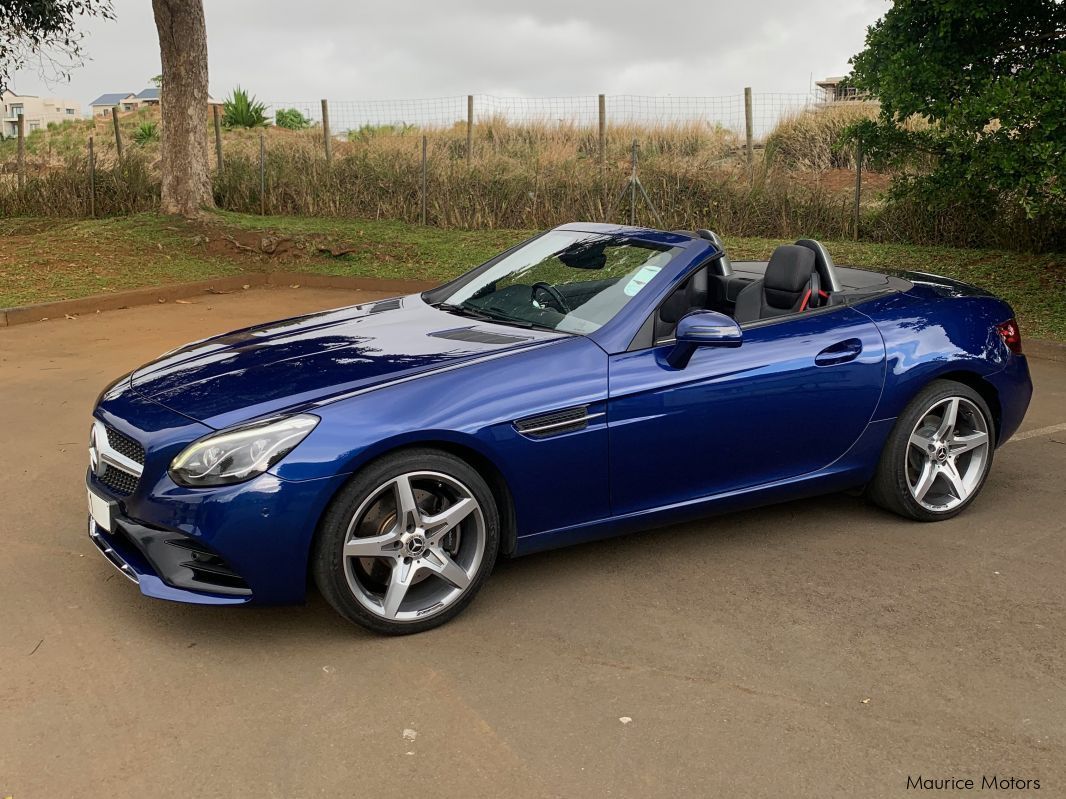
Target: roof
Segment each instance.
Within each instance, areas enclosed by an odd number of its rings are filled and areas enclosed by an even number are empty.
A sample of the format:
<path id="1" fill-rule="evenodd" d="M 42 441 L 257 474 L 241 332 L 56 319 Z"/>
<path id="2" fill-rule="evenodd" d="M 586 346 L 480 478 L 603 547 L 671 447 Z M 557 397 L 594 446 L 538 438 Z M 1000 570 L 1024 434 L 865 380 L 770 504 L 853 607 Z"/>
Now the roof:
<path id="1" fill-rule="evenodd" d="M 132 92 L 119 93 L 108 93 L 102 95 L 90 103 L 90 106 L 113 106 L 134 95 Z"/>
<path id="2" fill-rule="evenodd" d="M 160 90 L 157 86 L 152 88 L 147 88 L 136 94 L 136 99 L 143 100 L 158 100 L 160 97 Z"/>

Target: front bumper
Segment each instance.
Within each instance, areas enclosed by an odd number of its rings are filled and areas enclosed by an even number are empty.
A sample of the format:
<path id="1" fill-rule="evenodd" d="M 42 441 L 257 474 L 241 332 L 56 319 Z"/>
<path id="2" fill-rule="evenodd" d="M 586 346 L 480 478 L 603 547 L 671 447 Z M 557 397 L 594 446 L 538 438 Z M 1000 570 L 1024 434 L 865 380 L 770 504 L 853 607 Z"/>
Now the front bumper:
<path id="1" fill-rule="evenodd" d="M 127 537 L 123 528 L 118 528 L 120 532 L 109 533 L 94 522 L 91 516 L 88 521 L 89 537 L 104 557 L 126 577 L 136 584 L 144 595 L 156 598 L 195 604 L 218 605 L 246 604 L 252 600 L 250 592 L 245 596 L 215 594 L 205 591 L 178 588 L 165 582 L 146 557 Z"/>
<path id="2" fill-rule="evenodd" d="M 87 477 L 88 488 L 108 501 L 111 508 L 112 528 L 110 532 L 89 519 L 89 536 L 102 554 L 147 596 L 189 603 L 217 605 L 299 603 L 305 599 L 309 548 L 319 517 L 342 478 L 299 482 L 285 481 L 269 473 L 242 484 L 212 489 L 185 489 L 164 478 L 128 497 L 117 497 L 91 473 Z"/>

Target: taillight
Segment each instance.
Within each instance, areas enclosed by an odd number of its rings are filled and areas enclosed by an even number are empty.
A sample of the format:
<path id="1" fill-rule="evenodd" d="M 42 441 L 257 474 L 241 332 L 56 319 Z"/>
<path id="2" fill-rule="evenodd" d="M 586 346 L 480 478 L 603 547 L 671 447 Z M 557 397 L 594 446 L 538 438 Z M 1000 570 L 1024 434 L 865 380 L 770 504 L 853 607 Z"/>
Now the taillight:
<path id="1" fill-rule="evenodd" d="M 996 330 L 1000 337 L 1011 352 L 1016 355 L 1022 354 L 1022 343 L 1020 329 L 1016 320 L 1012 318 L 997 325 Z"/>

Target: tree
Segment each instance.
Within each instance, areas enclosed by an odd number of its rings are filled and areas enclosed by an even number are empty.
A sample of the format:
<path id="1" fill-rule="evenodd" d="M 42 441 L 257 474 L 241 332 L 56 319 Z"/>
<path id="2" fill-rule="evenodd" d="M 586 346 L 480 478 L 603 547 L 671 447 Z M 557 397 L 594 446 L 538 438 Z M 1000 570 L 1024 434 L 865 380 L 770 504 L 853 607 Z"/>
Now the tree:
<path id="1" fill-rule="evenodd" d="M 881 102 L 880 122 L 858 127 L 868 153 L 889 161 L 925 154 L 932 158 L 932 170 L 897 187 L 932 202 L 964 202 L 985 210 L 1005 200 L 1020 207 L 1029 218 L 1066 220 L 1066 195 L 1063 184 L 1066 166 L 1066 8 L 1062 0 L 896 0 L 885 15 L 868 29 L 864 50 L 852 58 L 854 86 L 873 92 Z M 933 124 L 917 131 L 903 127 L 904 120 L 917 114 Z"/>
<path id="2" fill-rule="evenodd" d="M 75 29 L 80 17 L 98 17 L 113 19 L 114 15 L 110 0 L 0 0 L 0 93 L 8 88 L 13 73 L 24 67 L 35 57 L 39 59 L 41 70 L 49 78 L 67 77 L 70 71 L 82 62 L 82 34 Z"/>
<path id="3" fill-rule="evenodd" d="M 152 4 L 159 38 L 163 80 L 166 87 L 166 99 L 160 104 L 162 133 L 161 154 L 161 209 L 163 213 L 194 217 L 214 206 L 209 169 L 209 152 L 205 126 L 209 96 L 206 27 L 202 0 L 153 0 Z"/>
<path id="4" fill-rule="evenodd" d="M 275 124 L 279 127 L 294 130 L 300 130 L 308 128 L 311 124 L 311 120 L 306 117 L 297 109 L 293 108 L 287 109 L 279 109 L 275 114 Z"/>
<path id="5" fill-rule="evenodd" d="M 149 80 L 156 88 L 162 88 L 163 80 L 162 74 L 158 74 Z"/>

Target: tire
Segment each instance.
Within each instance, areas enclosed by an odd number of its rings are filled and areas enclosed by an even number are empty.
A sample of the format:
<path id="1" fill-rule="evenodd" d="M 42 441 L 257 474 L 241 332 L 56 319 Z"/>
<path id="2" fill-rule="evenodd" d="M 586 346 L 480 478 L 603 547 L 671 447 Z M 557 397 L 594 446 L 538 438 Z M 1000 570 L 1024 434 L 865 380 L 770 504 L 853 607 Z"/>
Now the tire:
<path id="1" fill-rule="evenodd" d="M 464 461 L 443 451 L 419 448 L 386 455 L 362 469 L 335 496 L 321 521 L 312 552 L 311 573 L 322 595 L 341 616 L 372 631 L 392 635 L 412 634 L 437 627 L 454 618 L 470 603 L 492 570 L 499 550 L 499 514 L 491 490 L 479 473 Z"/>
<path id="2" fill-rule="evenodd" d="M 976 391 L 964 384 L 948 380 L 937 380 L 925 387 L 908 405 L 898 419 L 882 452 L 876 474 L 867 489 L 867 497 L 885 509 L 918 521 L 940 521 L 956 516 L 972 503 L 981 490 L 991 467 L 995 445 L 994 420 L 986 402 Z"/>

